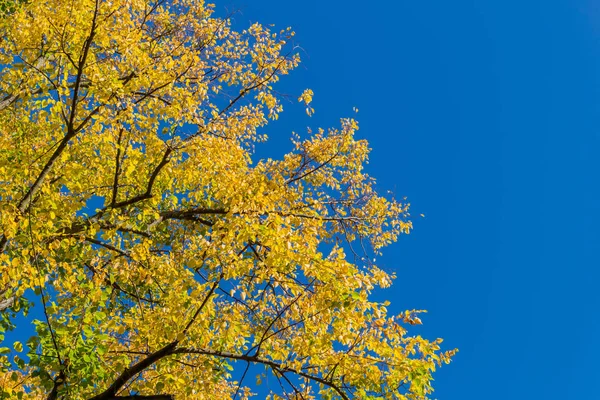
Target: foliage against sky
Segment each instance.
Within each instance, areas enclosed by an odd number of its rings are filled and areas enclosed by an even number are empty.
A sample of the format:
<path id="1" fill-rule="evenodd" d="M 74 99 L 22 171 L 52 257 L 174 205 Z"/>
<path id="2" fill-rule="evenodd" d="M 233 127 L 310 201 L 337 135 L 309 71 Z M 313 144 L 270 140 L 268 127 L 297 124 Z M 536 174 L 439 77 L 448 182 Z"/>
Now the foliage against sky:
<path id="1" fill-rule="evenodd" d="M 41 1 L 22 5 L 0 18 L 0 154 L 0 302 L 2 331 L 14 329 L 15 315 L 30 312 L 32 298 L 42 317 L 33 321 L 37 334 L 26 342 L 1 343 L 0 382 L 4 397 L 34 399 L 107 399 L 124 398 L 189 399 L 246 398 L 261 378 L 246 376 L 249 365 L 261 365 L 281 383 L 272 389 L 272 398 L 423 398 L 432 390 L 430 385 L 436 365 L 449 361 L 453 352 L 440 352 L 440 340 L 430 341 L 408 333 L 409 325 L 421 323 L 414 311 L 387 316 L 386 305 L 368 300 L 375 287 L 389 287 L 393 277 L 375 266 L 369 258 L 411 229 L 407 205 L 375 193 L 373 180 L 362 170 L 370 152 L 366 141 L 356 139 L 357 121 L 342 118 L 339 127 L 292 136 L 291 151 L 280 160 L 252 160 L 252 144 L 266 139 L 259 130 L 281 113 L 283 96 L 275 90 L 277 81 L 297 66 L 300 58 L 291 43 L 293 33 L 289 28 L 279 31 L 255 24 L 240 32 L 233 30 L 228 19 L 213 16 L 214 6 L 194 0 L 175 0 L 150 3 L 139 0 Z M 298 97 L 311 115 L 312 92 L 307 90 Z"/>

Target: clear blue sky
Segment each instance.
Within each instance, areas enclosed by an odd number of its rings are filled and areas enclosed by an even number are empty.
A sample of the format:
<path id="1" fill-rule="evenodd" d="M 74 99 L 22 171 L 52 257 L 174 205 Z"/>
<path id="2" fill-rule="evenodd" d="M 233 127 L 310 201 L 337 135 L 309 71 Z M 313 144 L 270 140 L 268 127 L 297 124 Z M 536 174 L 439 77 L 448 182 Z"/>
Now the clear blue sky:
<path id="1" fill-rule="evenodd" d="M 239 27 L 255 21 L 293 27 L 303 51 L 304 65 L 281 83 L 283 90 L 296 95 L 305 87 L 314 88 L 316 115 L 311 121 L 292 109 L 268 129 L 273 139 L 258 152 L 275 156 L 283 152 L 291 130 L 302 131 L 306 125 L 335 125 L 339 117 L 353 115 L 352 106 L 359 107 L 360 136 L 369 139 L 373 149 L 369 172 L 378 178 L 380 190 L 390 189 L 411 201 L 415 217 L 424 212 L 426 219 L 415 218 L 415 231 L 386 252 L 381 264 L 399 275 L 396 285 L 385 294 L 398 309 L 428 308 L 423 334 L 429 337 L 445 337 L 447 346 L 461 348 L 454 363 L 437 372 L 435 397 L 441 400 L 550 399 L 588 399 L 597 398 L 599 346 L 599 238 L 600 28 L 600 4 L 596 1 L 561 0 L 429 1 L 397 0 L 362 2 L 351 0 L 232 0 L 217 7 L 242 10 L 235 18 Z"/>

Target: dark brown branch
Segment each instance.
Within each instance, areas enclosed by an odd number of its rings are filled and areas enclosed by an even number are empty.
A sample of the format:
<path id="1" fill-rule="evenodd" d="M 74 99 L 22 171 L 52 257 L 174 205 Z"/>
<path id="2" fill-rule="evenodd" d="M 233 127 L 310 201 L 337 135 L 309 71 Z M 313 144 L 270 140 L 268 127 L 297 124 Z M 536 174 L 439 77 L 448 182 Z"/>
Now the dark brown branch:
<path id="1" fill-rule="evenodd" d="M 151 93 L 147 92 L 136 91 L 135 93 L 134 91 L 134 95 L 138 95 L 143 97 L 139 99 L 140 100 L 135 102 L 136 104 L 140 101 L 144 100 L 146 98 L 150 98 L 157 99 L 161 101 L 165 104 L 169 106 L 173 104 L 168 100 L 160 96 L 155 95 Z"/>
<path id="2" fill-rule="evenodd" d="M 340 154 L 340 151 L 337 151 L 334 155 L 327 160 L 310 170 L 299 176 L 294 176 L 287 181 L 286 180 L 286 185 L 289 185 L 294 182 L 302 179 L 317 171 L 328 164 Z M 297 175 L 297 172 L 296 174 L 293 175 Z"/>
<path id="3" fill-rule="evenodd" d="M 201 215 L 223 215 L 227 213 L 227 210 L 220 208 L 215 209 L 201 208 L 193 208 L 195 209 L 181 210 L 164 211 L 160 213 L 161 220 L 173 219 L 180 220 L 184 220 L 196 222 L 199 222 L 207 226 L 212 226 L 215 224 L 213 222 L 199 217 Z"/>
<path id="4" fill-rule="evenodd" d="M 205 306 L 219 284 L 224 275 L 225 274 L 221 273 L 220 277 L 216 280 L 206 296 L 198 309 L 193 316 L 184 329 L 183 328 L 182 334 L 185 335 L 189 329 L 193 324 L 198 316 Z"/>
<path id="5" fill-rule="evenodd" d="M 239 381 L 236 391 L 232 400 L 236 400 L 238 394 L 240 390 L 244 380 L 246 376 L 250 366 L 250 364 L 251 363 L 247 362 L 246 367 Z"/>
<path id="6" fill-rule="evenodd" d="M 270 323 L 264 331 L 258 343 L 250 349 L 248 351 L 246 354 L 249 354 L 252 350 L 256 348 L 255 356 L 258 356 L 260 352 L 262 344 L 268 339 L 267 337 L 268 333 L 276 322 L 282 317 L 284 313 L 302 297 L 302 294 L 298 295 L 291 303 L 287 305 L 279 311 L 274 319 Z"/>
<path id="7" fill-rule="evenodd" d="M 165 2 L 164 0 L 159 0 L 158 2 L 157 0 L 150 10 L 146 12 L 145 10 L 144 15 L 144 16 L 140 25 L 140 29 L 145 25 L 148 18 L 157 8 Z"/>
<path id="8" fill-rule="evenodd" d="M 114 399 L 116 394 L 131 378 L 140 373 L 153 364 L 163 358 L 172 354 L 180 340 L 176 340 L 161 349 L 149 355 L 145 358 L 127 369 L 120 375 L 108 389 L 102 393 L 88 400 L 103 400 Z M 219 278 L 213 285 L 205 297 L 202 303 L 191 319 L 181 333 L 185 335 L 209 300 L 223 276 L 222 273 Z"/>
<path id="9" fill-rule="evenodd" d="M 349 400 L 348 396 L 340 386 L 336 385 L 333 381 L 327 380 L 318 376 L 309 374 L 301 371 L 296 371 L 274 361 L 256 356 L 243 355 L 235 354 L 223 351 L 218 351 L 202 349 L 186 348 L 179 348 L 173 350 L 170 354 L 194 354 L 212 356 L 261 364 L 271 367 L 272 369 L 281 373 L 293 373 L 313 381 L 329 387 L 336 391 L 344 400 Z"/>
<path id="10" fill-rule="evenodd" d="M 115 204 L 110 207 L 115 208 L 120 208 L 137 203 L 137 202 L 148 199 L 152 197 L 152 190 L 156 179 L 161 170 L 167 165 L 170 160 L 170 155 L 173 150 L 171 147 L 168 147 L 163 156 L 161 161 L 155 168 L 152 173 L 148 182 L 147 187 L 145 193 L 139 195 L 132 198 Z"/>
<path id="11" fill-rule="evenodd" d="M 117 142 L 117 151 L 115 164 L 115 172 L 113 182 L 113 188 L 111 202 L 111 206 L 115 206 L 118 191 L 119 177 L 121 170 L 121 159 L 120 161 L 121 153 L 121 144 L 123 131 L 123 127 L 119 130 L 119 134 Z"/>
<path id="12" fill-rule="evenodd" d="M 128 368 L 120 375 L 116 379 L 110 387 L 100 394 L 88 399 L 91 400 L 108 400 L 118 398 L 116 395 L 119 390 L 132 378 L 163 358 L 172 354 L 178 343 L 178 341 L 174 341 L 155 352 Z"/>
<path id="13" fill-rule="evenodd" d="M 180 354 L 193 354 L 210 356 L 242 361 L 269 366 L 276 372 L 282 375 L 285 373 L 292 373 L 331 388 L 339 394 L 342 399 L 349 400 L 349 396 L 344 392 L 343 387 L 338 385 L 333 381 L 301 371 L 297 371 L 287 367 L 278 362 L 256 356 L 243 355 L 222 351 L 192 348 L 177 348 L 178 341 L 174 341 L 156 352 L 150 354 L 145 358 L 121 374 L 109 389 L 102 393 L 89 399 L 90 400 L 109 400 L 115 398 L 114 394 L 131 378 L 153 364 L 168 356 Z M 135 354 L 147 354 L 138 352 L 124 351 L 122 353 Z"/>
<path id="14" fill-rule="evenodd" d="M 94 12 L 91 26 L 90 33 L 84 43 L 82 51 L 79 60 L 71 104 L 71 108 L 67 128 L 67 135 L 75 135 L 76 131 L 74 128 L 74 121 L 77 113 L 76 112 L 80 88 L 83 76 L 83 72 L 92 42 L 96 32 L 96 25 L 99 8 L 99 0 L 96 0 Z"/>
<path id="15" fill-rule="evenodd" d="M 78 126 L 74 128 L 74 132 L 77 133 L 82 130 L 85 126 L 91 119 L 94 115 L 98 113 L 102 106 L 103 105 L 98 105 L 86 116 Z M 113 95 L 109 96 L 112 100 Z"/>
<path id="16" fill-rule="evenodd" d="M 295 393 L 300 396 L 301 400 L 304 400 L 304 396 L 290 380 L 284 373 L 278 371 L 279 373 L 290 386 L 294 391 L 294 393 Z M 277 374 L 274 375 L 278 378 Z"/>
<path id="17" fill-rule="evenodd" d="M 116 282 L 112 282 L 109 278 L 105 272 L 103 280 L 107 286 L 109 286 L 118 291 L 139 301 L 147 302 L 151 304 L 160 304 L 159 302 L 145 297 L 139 296 L 125 289 L 120 285 Z M 94 274 L 100 273 L 96 269 L 87 263 L 83 264 Z"/>
<path id="18" fill-rule="evenodd" d="M 8 107 L 20 98 L 20 93 L 14 92 L 16 93 L 7 94 L 0 102 L 0 111 L 1 111 Z M 36 60 L 36 65 L 28 63 L 24 60 L 26 64 L 38 71 L 43 65 L 46 61 L 45 57 L 41 57 Z"/>
<path id="19" fill-rule="evenodd" d="M 174 396 L 170 395 L 162 394 L 158 394 L 160 395 L 140 395 L 118 396 L 114 396 L 106 398 L 106 400 L 174 400 L 175 398 Z"/>
<path id="20" fill-rule="evenodd" d="M 58 392 L 59 388 L 63 385 L 66 379 L 66 377 L 64 371 L 64 366 L 54 381 L 52 389 L 47 398 L 47 400 L 56 400 L 58 397 Z"/>
<path id="21" fill-rule="evenodd" d="M 130 259 L 132 257 L 128 253 L 108 243 L 103 242 L 93 238 L 88 237 L 84 237 L 85 241 L 95 244 L 117 253 L 125 257 Z"/>
<path id="22" fill-rule="evenodd" d="M 138 95 L 142 96 L 138 99 L 134 101 L 134 104 L 138 104 L 144 100 L 149 97 L 155 97 L 154 94 L 156 92 L 163 88 L 164 88 L 173 83 L 173 81 L 169 81 L 165 83 L 154 88 L 150 89 L 146 92 L 134 92 L 134 95 Z"/>

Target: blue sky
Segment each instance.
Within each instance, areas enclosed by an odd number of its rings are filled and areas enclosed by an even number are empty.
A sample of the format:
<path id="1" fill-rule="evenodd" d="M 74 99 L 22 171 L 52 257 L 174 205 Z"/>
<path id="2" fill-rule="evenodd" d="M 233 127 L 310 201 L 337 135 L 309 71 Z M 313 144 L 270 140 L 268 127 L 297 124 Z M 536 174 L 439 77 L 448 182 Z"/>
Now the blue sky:
<path id="1" fill-rule="evenodd" d="M 572 0 L 418 1 L 286 0 L 232 0 L 217 3 L 218 11 L 237 9 L 236 26 L 257 22 L 295 29 L 305 62 L 280 85 L 283 91 L 296 95 L 307 86 L 315 90 L 315 116 L 309 120 L 294 106 L 267 130 L 273 139 L 257 151 L 274 157 L 286 151 L 290 130 L 303 131 L 307 125 L 334 126 L 340 117 L 353 116 L 352 107 L 359 107 L 360 136 L 369 140 L 373 149 L 369 172 L 378 178 L 379 188 L 410 198 L 416 229 L 387 251 L 379 263 L 399 276 L 394 287 L 384 293 L 397 309 L 428 308 L 422 333 L 430 338 L 444 336 L 446 346 L 461 348 L 454 363 L 437 371 L 435 397 L 441 400 L 498 399 L 572 399 L 595 398 L 598 369 L 600 322 L 598 316 L 599 214 L 600 50 L 600 2 Z"/>

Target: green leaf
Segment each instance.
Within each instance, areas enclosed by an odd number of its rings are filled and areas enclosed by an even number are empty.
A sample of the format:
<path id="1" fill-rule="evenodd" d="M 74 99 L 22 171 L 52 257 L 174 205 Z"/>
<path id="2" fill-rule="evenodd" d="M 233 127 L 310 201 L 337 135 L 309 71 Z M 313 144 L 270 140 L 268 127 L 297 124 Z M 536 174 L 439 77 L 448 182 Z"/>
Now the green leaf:
<path id="1" fill-rule="evenodd" d="M 14 342 L 13 346 L 15 350 L 15 351 L 20 352 L 24 351 L 23 350 L 23 346 L 21 342 L 17 341 L 15 342 Z"/>

